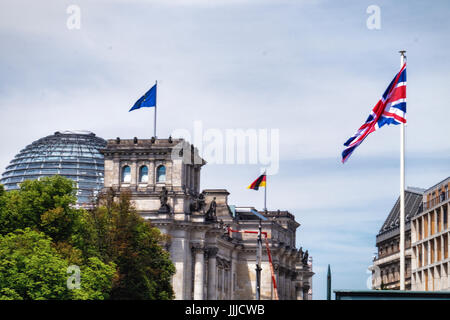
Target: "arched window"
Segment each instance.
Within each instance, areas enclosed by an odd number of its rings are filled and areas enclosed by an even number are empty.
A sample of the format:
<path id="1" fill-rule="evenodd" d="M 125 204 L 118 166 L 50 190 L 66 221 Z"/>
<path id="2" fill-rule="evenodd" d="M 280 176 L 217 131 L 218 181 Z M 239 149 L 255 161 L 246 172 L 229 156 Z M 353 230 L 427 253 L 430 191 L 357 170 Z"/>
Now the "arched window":
<path id="1" fill-rule="evenodd" d="M 159 182 L 165 182 L 166 180 L 166 169 L 164 165 L 162 165 L 157 168 L 157 177 L 156 181 Z"/>
<path id="2" fill-rule="evenodd" d="M 143 183 L 147 183 L 148 181 L 148 167 L 146 166 L 141 166 L 139 170 L 139 182 Z"/>
<path id="3" fill-rule="evenodd" d="M 131 170 L 129 166 L 127 165 L 122 168 L 122 173 L 121 178 L 123 183 L 130 183 L 131 181 Z"/>

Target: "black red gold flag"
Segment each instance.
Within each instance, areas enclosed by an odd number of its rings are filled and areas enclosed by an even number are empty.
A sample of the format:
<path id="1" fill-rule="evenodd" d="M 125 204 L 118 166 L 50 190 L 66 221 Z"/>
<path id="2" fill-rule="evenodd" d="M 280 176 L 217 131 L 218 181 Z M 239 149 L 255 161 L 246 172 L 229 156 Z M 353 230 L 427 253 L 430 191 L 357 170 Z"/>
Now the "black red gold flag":
<path id="1" fill-rule="evenodd" d="M 258 190 L 260 186 L 261 187 L 266 187 L 266 174 L 263 174 L 255 180 L 252 184 L 248 186 L 248 189 Z"/>

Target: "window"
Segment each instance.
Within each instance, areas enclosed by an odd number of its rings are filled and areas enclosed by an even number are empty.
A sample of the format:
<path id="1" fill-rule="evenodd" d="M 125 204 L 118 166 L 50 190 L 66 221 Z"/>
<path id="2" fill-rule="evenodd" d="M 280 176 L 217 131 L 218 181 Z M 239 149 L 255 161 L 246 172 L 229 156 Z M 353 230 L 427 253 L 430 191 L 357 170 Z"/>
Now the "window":
<path id="1" fill-rule="evenodd" d="M 419 240 L 422 240 L 422 218 L 419 218 L 418 223 L 419 236 Z"/>
<path id="2" fill-rule="evenodd" d="M 444 229 L 447 229 L 448 225 L 448 211 L 447 206 L 446 204 L 443 208 L 443 219 Z"/>
<path id="3" fill-rule="evenodd" d="M 157 182 L 165 182 L 166 180 L 166 170 L 165 166 L 162 165 L 157 168 Z"/>
<path id="4" fill-rule="evenodd" d="M 441 261 L 442 257 L 441 246 L 441 239 L 440 237 L 436 238 L 437 256 L 436 262 L 437 261 Z"/>
<path id="5" fill-rule="evenodd" d="M 122 182 L 125 183 L 130 183 L 131 181 L 131 170 L 129 166 L 127 165 L 122 168 Z"/>
<path id="6" fill-rule="evenodd" d="M 433 235 L 435 232 L 435 216 L 434 211 L 430 214 L 431 230 L 430 235 Z"/>
<path id="7" fill-rule="evenodd" d="M 441 220 L 440 211 L 439 208 L 436 212 L 437 226 L 437 232 L 441 232 Z"/>
<path id="8" fill-rule="evenodd" d="M 422 247 L 420 244 L 418 247 L 418 266 L 419 268 L 422 267 Z"/>
<path id="9" fill-rule="evenodd" d="M 443 238 L 444 239 L 443 243 L 444 241 L 444 259 L 447 259 L 448 257 L 448 237 L 446 233 Z"/>
<path id="10" fill-rule="evenodd" d="M 146 166 L 141 166 L 139 170 L 139 182 L 143 183 L 147 183 L 148 181 L 148 167 Z"/>

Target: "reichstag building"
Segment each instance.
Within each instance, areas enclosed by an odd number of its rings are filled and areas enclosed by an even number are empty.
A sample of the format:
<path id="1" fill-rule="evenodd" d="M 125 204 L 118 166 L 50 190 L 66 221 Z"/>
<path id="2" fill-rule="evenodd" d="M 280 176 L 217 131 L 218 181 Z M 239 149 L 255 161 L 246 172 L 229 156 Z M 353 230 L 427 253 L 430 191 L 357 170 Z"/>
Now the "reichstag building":
<path id="1" fill-rule="evenodd" d="M 170 241 L 165 245 L 176 268 L 172 282 L 176 299 L 217 300 L 256 299 L 256 262 L 257 244 L 255 232 L 259 229 L 260 219 L 251 212 L 256 210 L 253 206 L 239 207 L 227 203 L 229 193 L 225 188 L 200 190 L 201 169 L 206 163 L 199 155 L 196 147 L 181 139 L 115 139 L 106 141 L 91 132 L 79 131 L 60 131 L 33 142 L 18 153 L 7 167 L 0 180 L 7 190 L 18 189 L 22 181 L 59 174 L 76 182 L 78 206 L 89 207 L 100 192 L 112 192 L 116 198 L 125 191 L 131 194 L 133 203 L 138 212 L 164 233 L 170 235 Z M 260 299 L 312 300 L 312 259 L 305 250 L 296 248 L 296 230 L 300 225 L 295 219 L 294 215 L 287 211 L 256 211 L 267 220 L 261 222 L 262 232 L 266 237 L 261 262 Z"/>
<path id="2" fill-rule="evenodd" d="M 121 192 L 131 193 L 132 200 L 139 213 L 166 234 L 170 235 L 170 241 L 166 247 L 176 268 L 172 283 L 177 299 L 211 300 L 242 299 L 255 299 L 256 287 L 256 273 L 255 269 L 257 245 L 255 233 L 259 225 L 259 218 L 252 213 L 253 207 L 235 207 L 228 203 L 229 192 L 225 189 L 212 189 L 200 190 L 201 167 L 207 163 L 199 157 L 197 149 L 182 139 L 128 139 L 124 140 L 118 139 L 108 140 L 106 148 L 101 151 L 105 160 L 105 183 L 103 192 L 111 192 L 118 198 Z M 260 294 L 261 299 L 269 299 L 308 300 L 312 298 L 312 261 L 307 252 L 296 248 L 296 230 L 300 225 L 289 211 L 259 211 L 267 220 L 262 222 L 262 230 L 267 236 L 268 250 L 264 249 L 262 257 L 262 264 Z M 277 287 L 277 293 L 274 290 L 273 278 Z M 271 253 L 272 264 L 269 260 L 269 249 Z"/>

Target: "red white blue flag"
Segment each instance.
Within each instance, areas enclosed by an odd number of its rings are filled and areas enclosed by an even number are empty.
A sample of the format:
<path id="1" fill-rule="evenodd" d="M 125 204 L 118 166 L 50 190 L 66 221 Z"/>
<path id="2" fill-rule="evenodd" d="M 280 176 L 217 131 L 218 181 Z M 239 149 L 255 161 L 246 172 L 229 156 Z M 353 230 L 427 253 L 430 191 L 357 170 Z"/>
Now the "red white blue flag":
<path id="1" fill-rule="evenodd" d="M 381 98 L 375 106 L 366 121 L 351 138 L 350 138 L 343 144 L 346 148 L 342 153 L 342 161 L 343 163 L 349 158 L 352 153 L 364 140 L 368 135 L 385 125 L 406 123 L 406 71 L 406 62 L 401 69 L 396 75 L 386 90 Z"/>

